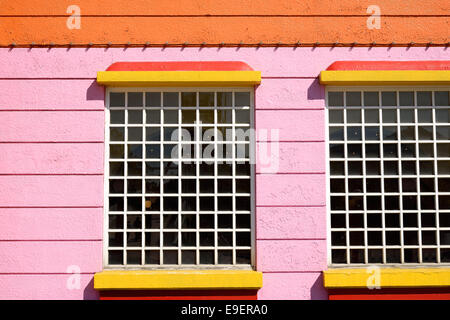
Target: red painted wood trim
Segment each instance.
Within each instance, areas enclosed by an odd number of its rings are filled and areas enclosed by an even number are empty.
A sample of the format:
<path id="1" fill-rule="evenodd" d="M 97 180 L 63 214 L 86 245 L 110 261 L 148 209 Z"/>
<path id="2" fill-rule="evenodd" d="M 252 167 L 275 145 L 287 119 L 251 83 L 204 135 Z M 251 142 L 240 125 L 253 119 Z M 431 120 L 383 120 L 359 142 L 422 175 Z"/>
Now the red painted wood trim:
<path id="1" fill-rule="evenodd" d="M 329 71 L 352 71 L 365 70 L 363 71 L 372 70 L 450 70 L 450 60 L 445 61 L 337 61 L 330 65 L 327 69 Z"/>
<path id="2" fill-rule="evenodd" d="M 257 300 L 257 290 L 155 290 L 147 291 L 149 290 L 135 291 L 116 290 L 112 291 L 100 291 L 100 300 Z"/>
<path id="3" fill-rule="evenodd" d="M 169 62 L 117 62 L 108 67 L 106 71 L 254 71 L 251 67 L 245 63 L 240 61 L 183 61 L 171 61 Z"/>
<path id="4" fill-rule="evenodd" d="M 329 300 L 450 300 L 450 288 L 399 288 L 397 289 L 375 289 L 371 290 L 367 289 L 351 289 L 329 290 Z"/>

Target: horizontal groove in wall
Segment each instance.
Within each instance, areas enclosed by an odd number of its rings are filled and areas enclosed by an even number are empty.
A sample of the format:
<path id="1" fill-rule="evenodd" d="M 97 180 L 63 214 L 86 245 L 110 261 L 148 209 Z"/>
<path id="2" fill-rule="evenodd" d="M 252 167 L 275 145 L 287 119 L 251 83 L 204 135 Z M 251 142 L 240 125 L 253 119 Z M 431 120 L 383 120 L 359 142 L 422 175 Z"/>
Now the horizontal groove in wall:
<path id="1" fill-rule="evenodd" d="M 298 111 L 322 111 L 326 109 L 324 108 L 314 108 L 310 107 L 312 108 L 302 109 L 304 108 L 300 109 L 294 108 L 293 109 L 289 108 L 283 109 L 278 109 L 274 108 L 268 109 L 255 109 L 259 112 L 272 111 L 287 111 L 291 110 Z"/>
<path id="2" fill-rule="evenodd" d="M 17 112 L 48 112 L 46 111 L 54 112 L 58 112 L 69 111 L 67 112 L 76 111 L 94 111 L 98 112 L 105 111 L 105 108 L 99 109 L 52 109 L 48 108 L 50 109 L 0 109 L 0 112 L 12 112 L 10 111 Z M 288 110 L 286 109 L 285 109 L 283 110 Z"/>
<path id="3" fill-rule="evenodd" d="M 96 112 L 100 112 L 105 111 L 105 108 L 97 109 L 54 109 L 48 108 L 50 109 L 0 109 L 0 112 L 76 112 L 83 111 Z M 256 105 L 255 108 L 256 111 L 322 111 L 326 109 L 323 107 L 303 107 L 291 108 L 293 107 L 287 108 L 265 108 L 262 106 Z"/>
<path id="4" fill-rule="evenodd" d="M 104 240 L 100 238 L 98 239 L 22 239 L 13 239 L 15 240 L 7 239 L 0 239 L 0 242 L 95 242 L 102 241 Z"/>
<path id="5" fill-rule="evenodd" d="M 2 275 L 24 275 L 34 275 L 41 276 L 62 275 L 67 276 L 72 274 L 74 273 L 0 273 L 0 277 Z M 93 275 L 96 273 L 94 272 L 81 272 L 76 274 L 85 275 Z M 101 271 L 100 269 L 99 272 Z"/>
<path id="6" fill-rule="evenodd" d="M 289 108 L 272 108 L 274 107 L 269 108 L 265 108 L 262 106 L 255 105 L 255 110 L 260 111 L 303 111 L 322 111 L 326 109 L 323 107 L 307 107 Z"/>
<path id="7" fill-rule="evenodd" d="M 74 78 L 68 77 L 16 77 L 0 77 L 0 80 L 14 80 L 18 81 L 23 80 L 73 80 L 91 80 L 95 81 L 96 79 L 97 78 L 92 78 L 86 77 L 88 78 L 72 77 Z M 318 77 L 314 76 L 303 76 L 305 77 L 299 76 L 263 76 L 260 78 L 265 79 L 276 80 L 297 79 L 318 79 Z"/>
<path id="8" fill-rule="evenodd" d="M 0 173 L 0 176 L 103 176 L 103 173 Z"/>
<path id="9" fill-rule="evenodd" d="M 321 174 L 325 174 L 325 172 L 276 172 L 274 173 L 256 173 L 256 175 L 300 175 L 304 174 L 307 175 L 311 174 L 314 175 Z"/>
<path id="10" fill-rule="evenodd" d="M 326 238 L 258 238 L 255 240 L 262 241 L 293 241 L 298 240 L 303 241 L 303 240 L 307 241 L 316 240 L 326 240 Z"/>
<path id="11" fill-rule="evenodd" d="M 257 143 L 321 143 L 326 142 L 323 140 L 288 140 L 270 141 L 260 140 L 256 140 Z M 256 130 L 258 130 L 257 128 Z"/>
<path id="12" fill-rule="evenodd" d="M 54 143 L 55 144 L 61 143 L 63 144 L 80 143 L 98 144 L 102 144 L 105 142 L 103 141 L 0 141 L 0 144 L 45 144 L 49 143 L 48 144 Z"/>
<path id="13" fill-rule="evenodd" d="M 58 77 L 53 77 L 49 78 L 41 77 L 13 77 L 7 78 L 1 77 L 0 80 L 96 80 L 96 78 L 88 78 L 72 77 L 74 78 L 68 77 L 62 77 L 64 78 Z"/>
<path id="14" fill-rule="evenodd" d="M 267 77 L 262 76 L 262 79 L 280 80 L 291 79 L 319 79 L 318 77 L 310 76 L 303 76 L 305 77 L 299 76 L 285 76 L 287 77 L 281 76 L 265 76 Z"/>
<path id="15" fill-rule="evenodd" d="M 264 274 L 265 273 L 297 273 L 309 273 L 318 274 L 323 272 L 323 270 L 311 271 L 310 270 L 306 271 L 301 271 L 301 270 L 299 271 L 260 271 Z M 257 271 L 259 271 L 258 269 Z"/>
<path id="16" fill-rule="evenodd" d="M 310 208 L 321 207 L 326 207 L 326 205 L 312 205 L 314 204 L 308 205 L 260 205 L 256 204 L 256 207 L 263 207 L 284 208 L 290 208 L 288 207 L 295 208 L 305 208 L 312 207 Z"/>
<path id="17" fill-rule="evenodd" d="M 15 209 L 13 208 L 22 209 L 43 208 L 47 208 L 49 209 L 54 208 L 75 208 L 73 209 L 81 208 L 103 208 L 103 206 L 0 206 L 0 208 L 4 208 Z"/>

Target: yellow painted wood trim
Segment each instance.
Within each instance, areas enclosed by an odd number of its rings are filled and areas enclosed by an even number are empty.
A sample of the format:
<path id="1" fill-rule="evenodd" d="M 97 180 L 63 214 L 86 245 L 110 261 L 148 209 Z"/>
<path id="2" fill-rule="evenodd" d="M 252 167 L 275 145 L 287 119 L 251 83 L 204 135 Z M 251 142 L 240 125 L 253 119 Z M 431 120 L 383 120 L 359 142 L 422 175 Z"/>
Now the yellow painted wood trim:
<path id="1" fill-rule="evenodd" d="M 173 86 L 203 87 L 232 86 L 252 86 L 261 83 L 261 72 L 257 71 L 101 71 L 97 73 L 97 83 L 107 86 L 124 86 L 128 87 L 133 86 L 137 87 L 146 86 L 158 87 Z"/>
<path id="2" fill-rule="evenodd" d="M 450 268 L 378 268 L 379 273 L 373 268 L 350 269 L 344 268 L 329 269 L 323 272 L 324 276 L 324 284 L 325 288 L 366 288 L 378 286 L 381 288 L 430 287 L 439 287 L 450 286 Z M 376 280 L 378 275 L 379 282 Z"/>
<path id="3" fill-rule="evenodd" d="M 99 272 L 94 275 L 94 288 L 99 290 L 132 289 L 141 290 L 145 289 L 152 290 L 196 289 L 258 289 L 262 287 L 262 272 L 247 270 L 166 270 L 144 270 L 122 271 L 112 270 Z"/>
<path id="4" fill-rule="evenodd" d="M 450 70 L 403 70 L 381 71 L 374 71 L 322 71 L 320 74 L 320 83 L 324 85 L 340 85 L 344 86 L 361 85 L 450 85 Z"/>

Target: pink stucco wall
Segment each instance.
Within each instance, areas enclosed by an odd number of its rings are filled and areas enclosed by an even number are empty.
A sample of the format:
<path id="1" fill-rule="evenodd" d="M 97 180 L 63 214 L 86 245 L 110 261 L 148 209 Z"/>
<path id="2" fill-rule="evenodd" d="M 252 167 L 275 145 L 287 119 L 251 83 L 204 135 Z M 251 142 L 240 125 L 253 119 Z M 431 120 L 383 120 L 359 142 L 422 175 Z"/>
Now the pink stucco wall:
<path id="1" fill-rule="evenodd" d="M 327 299 L 320 272 L 326 268 L 325 148 L 324 89 L 317 82 L 318 73 L 337 60 L 448 60 L 447 48 L 426 48 L 186 48 L 74 49 L 0 49 L 0 299 L 96 299 L 98 295 L 93 288 L 93 274 L 102 269 L 102 234 L 104 122 L 104 90 L 95 83 L 96 72 L 118 61 L 234 60 L 244 61 L 263 74 L 262 84 L 256 89 L 256 129 L 280 129 L 278 172 L 267 174 L 258 163 L 256 177 L 257 269 L 264 273 L 264 285 L 258 294 L 259 299 Z M 80 267 L 80 289 L 70 289 L 66 285 L 71 275 L 67 270 L 74 265 Z M 257 148 L 265 147 L 274 142 L 258 140 Z"/>

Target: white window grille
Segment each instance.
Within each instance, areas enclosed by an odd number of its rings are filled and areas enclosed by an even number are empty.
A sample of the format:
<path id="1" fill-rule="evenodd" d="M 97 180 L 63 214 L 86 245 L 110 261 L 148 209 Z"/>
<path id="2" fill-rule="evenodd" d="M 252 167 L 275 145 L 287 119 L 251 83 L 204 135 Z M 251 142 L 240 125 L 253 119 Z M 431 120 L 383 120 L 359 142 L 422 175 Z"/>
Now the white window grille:
<path id="1" fill-rule="evenodd" d="M 105 186 L 105 268 L 249 268 L 254 264 L 253 213 L 253 181 L 254 170 L 251 160 L 253 145 L 251 131 L 253 120 L 253 92 L 248 89 L 195 89 L 189 88 L 135 89 L 112 88 L 107 91 L 106 173 Z"/>
<path id="2" fill-rule="evenodd" d="M 448 88 L 331 88 L 327 89 L 328 156 L 328 192 L 329 262 L 333 265 L 366 264 L 450 264 L 450 116 Z"/>

